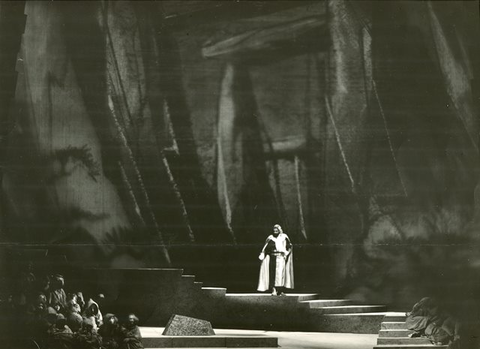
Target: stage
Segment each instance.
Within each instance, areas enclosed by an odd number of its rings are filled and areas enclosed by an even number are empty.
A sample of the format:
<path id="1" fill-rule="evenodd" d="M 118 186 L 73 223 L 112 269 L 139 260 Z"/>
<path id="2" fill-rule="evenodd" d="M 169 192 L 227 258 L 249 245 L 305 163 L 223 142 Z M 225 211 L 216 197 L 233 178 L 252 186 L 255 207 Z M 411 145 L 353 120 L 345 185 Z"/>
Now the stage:
<path id="1" fill-rule="evenodd" d="M 278 346 L 284 349 L 355 349 L 372 349 L 376 343 L 378 335 L 372 334 L 321 333 L 317 332 L 301 332 L 249 330 L 215 329 L 217 336 L 224 337 L 237 337 L 278 338 Z M 159 346 L 154 347 L 148 346 L 154 338 L 158 338 L 162 333 L 164 328 L 160 327 L 141 327 L 141 331 L 146 349 L 155 348 Z M 190 348 L 202 348 L 200 346 Z M 244 347 L 247 348 L 254 348 L 252 347 Z M 257 349 L 259 346 L 255 346 Z"/>

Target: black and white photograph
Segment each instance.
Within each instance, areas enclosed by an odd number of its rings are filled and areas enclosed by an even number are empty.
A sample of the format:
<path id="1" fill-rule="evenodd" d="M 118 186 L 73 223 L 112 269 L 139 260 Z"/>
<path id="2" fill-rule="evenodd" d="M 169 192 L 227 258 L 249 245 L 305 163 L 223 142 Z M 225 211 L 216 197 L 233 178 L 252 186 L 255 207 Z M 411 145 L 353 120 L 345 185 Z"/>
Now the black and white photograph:
<path id="1" fill-rule="evenodd" d="M 480 1 L 386 0 L 253 0 L 146 0 L 14 1 L 0 0 L 0 349 L 280 348 L 285 349 L 480 349 Z"/>

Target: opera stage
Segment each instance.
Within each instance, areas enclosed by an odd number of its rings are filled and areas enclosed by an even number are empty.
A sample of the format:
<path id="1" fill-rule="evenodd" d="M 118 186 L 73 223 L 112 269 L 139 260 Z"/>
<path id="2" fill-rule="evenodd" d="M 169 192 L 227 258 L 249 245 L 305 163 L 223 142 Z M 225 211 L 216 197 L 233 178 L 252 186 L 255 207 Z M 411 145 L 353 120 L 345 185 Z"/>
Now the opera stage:
<path id="1" fill-rule="evenodd" d="M 352 348 L 359 349 L 370 349 L 376 344 L 377 335 L 369 334 L 346 334 L 330 333 L 292 332 L 286 331 L 286 332 L 254 330 L 220 330 L 214 329 L 218 336 L 249 337 L 254 336 L 262 338 L 278 338 L 278 345 L 283 349 L 348 349 Z M 142 327 L 141 331 L 144 338 L 145 349 L 156 348 L 160 346 L 149 346 L 149 344 L 154 344 L 154 338 L 158 338 L 159 334 L 163 333 L 163 328 Z M 200 348 L 200 345 L 195 348 Z"/>

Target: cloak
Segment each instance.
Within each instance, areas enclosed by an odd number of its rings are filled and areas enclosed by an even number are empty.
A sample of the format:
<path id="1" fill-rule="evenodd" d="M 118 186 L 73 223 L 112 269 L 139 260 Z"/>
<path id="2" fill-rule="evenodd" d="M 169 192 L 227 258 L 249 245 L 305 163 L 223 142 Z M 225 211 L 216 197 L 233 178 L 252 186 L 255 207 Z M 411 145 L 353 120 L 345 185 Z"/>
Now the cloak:
<path id="1" fill-rule="evenodd" d="M 94 329 L 97 330 L 99 326 L 103 325 L 103 317 L 99 307 L 98 303 L 93 300 L 94 299 L 89 299 L 89 300 L 86 305 L 82 315 L 85 318 L 90 318 L 95 321 L 94 322 Z"/>
<path id="2" fill-rule="evenodd" d="M 263 260 L 262 260 L 260 268 L 259 281 L 258 285 L 257 290 L 261 292 L 269 290 L 269 273 L 270 255 L 267 254 Z M 285 268 L 285 282 L 283 287 L 291 289 L 295 288 L 294 287 L 293 260 L 293 247 L 291 247 L 291 251 L 286 259 Z"/>

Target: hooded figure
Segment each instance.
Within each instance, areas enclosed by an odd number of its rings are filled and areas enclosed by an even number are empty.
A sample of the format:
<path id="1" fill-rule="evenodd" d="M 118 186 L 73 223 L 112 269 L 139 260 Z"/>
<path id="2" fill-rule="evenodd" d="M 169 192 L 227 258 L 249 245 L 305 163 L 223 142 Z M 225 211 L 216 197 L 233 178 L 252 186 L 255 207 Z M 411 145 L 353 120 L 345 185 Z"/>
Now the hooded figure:
<path id="1" fill-rule="evenodd" d="M 137 325 L 139 320 L 133 313 L 128 316 L 127 322 L 122 329 L 122 341 L 119 349 L 143 349 L 142 338 L 140 331 Z"/>
<path id="2" fill-rule="evenodd" d="M 291 289 L 294 288 L 293 265 L 293 247 L 288 236 L 283 232 L 281 226 L 277 224 L 273 229 L 273 234 L 269 235 L 261 252 L 259 258 L 261 262 L 259 280 L 257 291 L 266 291 L 272 288 L 272 295 L 284 295 L 284 289 L 287 288 Z"/>
<path id="3" fill-rule="evenodd" d="M 77 348 L 86 349 L 100 349 L 102 345 L 101 338 L 97 333 L 98 332 L 94 329 L 95 323 L 94 319 L 88 318 L 83 320 L 82 326 L 79 332 L 75 334 L 75 340 Z"/>
<path id="4" fill-rule="evenodd" d="M 104 320 L 104 324 L 100 328 L 98 332 L 102 338 L 102 344 L 105 349 L 118 349 L 122 339 L 122 334 L 119 327 L 118 322 L 118 318 L 113 314 L 105 314 Z"/>
<path id="5" fill-rule="evenodd" d="M 92 319 L 94 322 L 94 329 L 97 330 L 103 323 L 103 317 L 98 304 L 93 299 L 89 299 L 85 306 L 85 308 L 82 315 L 84 318 Z"/>

